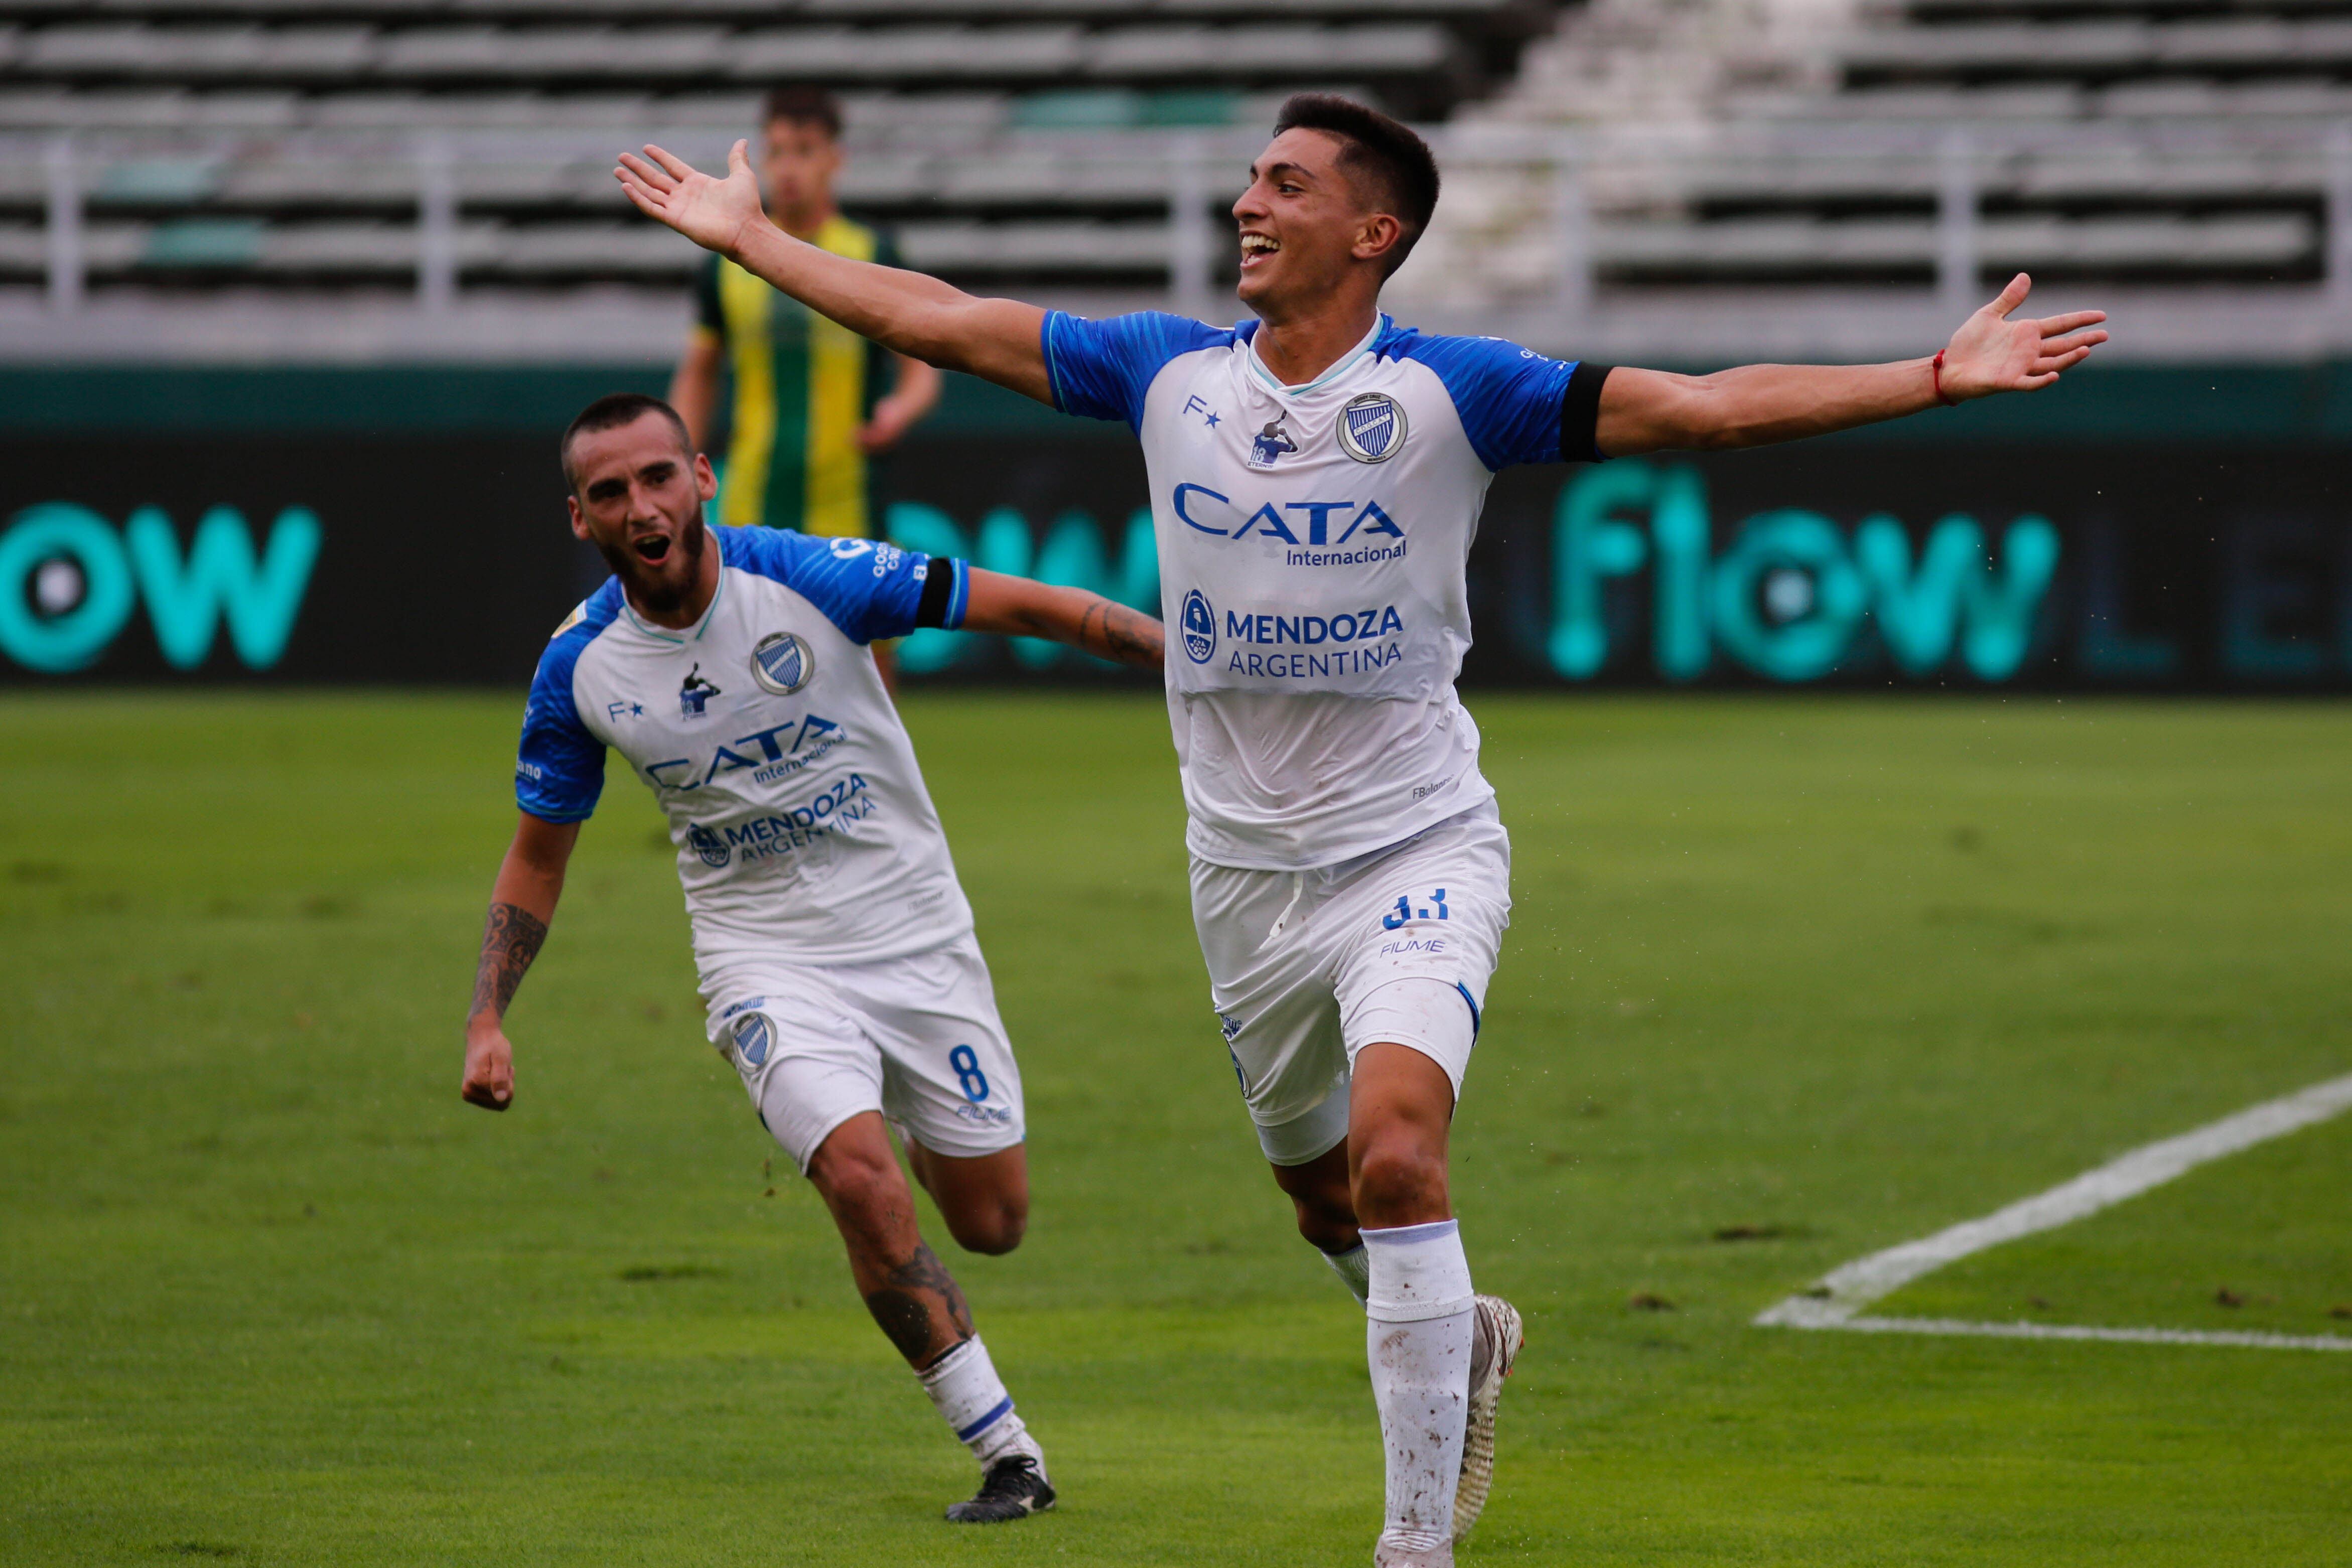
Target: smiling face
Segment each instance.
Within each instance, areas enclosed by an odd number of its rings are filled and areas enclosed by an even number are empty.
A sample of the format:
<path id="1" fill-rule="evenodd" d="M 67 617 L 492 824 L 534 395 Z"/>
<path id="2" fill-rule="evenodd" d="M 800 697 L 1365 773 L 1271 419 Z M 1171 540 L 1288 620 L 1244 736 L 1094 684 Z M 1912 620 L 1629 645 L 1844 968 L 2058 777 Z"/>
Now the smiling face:
<path id="1" fill-rule="evenodd" d="M 564 456 L 574 489 L 568 505 L 574 536 L 593 543 L 622 580 L 633 604 L 657 620 L 697 608 L 705 589 L 703 566 L 708 538 L 702 517 L 703 504 L 716 497 L 716 479 L 707 458 L 688 451 L 676 426 L 657 411 L 648 410 L 625 424 L 576 434 Z"/>
<path id="2" fill-rule="evenodd" d="M 811 120 L 779 118 L 771 120 L 763 129 L 761 169 L 770 205 L 777 222 L 791 233 L 801 234 L 814 230 L 831 215 L 834 205 L 834 186 L 843 162 L 841 146 L 824 123 Z"/>
<path id="3" fill-rule="evenodd" d="M 1386 258 L 1402 235 L 1402 225 L 1394 215 L 1376 209 L 1375 195 L 1342 164 L 1343 141 L 1329 132 L 1296 127 L 1276 135 L 1251 168 L 1252 183 L 1233 207 L 1241 246 L 1240 298 L 1262 318 L 1273 322 L 1311 308 L 1339 290 L 1368 286 L 1376 293 L 1387 269 Z"/>

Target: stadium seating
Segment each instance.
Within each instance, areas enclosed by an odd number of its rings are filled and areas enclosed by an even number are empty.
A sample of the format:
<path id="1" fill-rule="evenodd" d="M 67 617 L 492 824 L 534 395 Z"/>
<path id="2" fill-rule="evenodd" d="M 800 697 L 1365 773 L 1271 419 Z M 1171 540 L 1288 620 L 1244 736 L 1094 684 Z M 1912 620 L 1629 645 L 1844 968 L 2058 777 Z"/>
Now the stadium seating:
<path id="1" fill-rule="evenodd" d="M 766 87 L 794 79 L 835 84 L 848 101 L 853 154 L 844 194 L 855 210 L 894 225 L 913 265 L 988 287 L 1159 291 L 1180 280 L 1183 220 L 1213 223 L 1241 148 L 1286 92 L 1306 85 L 1359 90 L 1423 120 L 1453 119 L 1447 204 L 1399 292 L 1490 310 L 1586 280 L 1606 290 L 1870 283 L 1973 288 L 2017 266 L 2047 277 L 2161 286 L 2309 286 L 2352 252 L 2352 0 L 1591 0 L 1560 11 L 1547 0 L 18 0 L 0 37 L 0 290 L 38 291 L 60 253 L 45 225 L 62 188 L 79 203 L 76 260 L 95 292 L 418 288 L 429 251 L 465 289 L 681 288 L 697 256 L 628 212 L 608 177 L 612 149 L 644 135 L 708 160 L 751 126 Z M 1219 172 L 1185 183 L 1168 131 L 1183 131 Z"/>
<path id="2" fill-rule="evenodd" d="M 1427 269 L 1457 296 L 1507 292 L 1503 261 L 1513 247 L 1549 246 L 1543 264 L 1517 263 L 1519 277 L 1585 262 L 1602 287 L 1946 281 L 1958 296 L 2025 267 L 2044 277 L 2169 286 L 2307 286 L 2329 271 L 2329 214 L 2352 201 L 2352 146 L 2337 125 L 2352 119 L 2352 4 L 2343 0 L 1913 0 L 1676 4 L 1675 0 L 1599 0 L 1528 53 L 1518 82 L 1467 116 L 1494 125 L 1578 127 L 1585 139 L 1581 258 L 1559 254 L 1557 212 L 1531 211 L 1515 232 L 1434 237 Z M 1957 245 L 1973 260 L 1953 279 Z"/>
<path id="3" fill-rule="evenodd" d="M 1121 145 L 1169 129 L 1261 122 L 1285 92 L 1318 84 L 1370 93 L 1402 112 L 1433 118 L 1507 77 L 1521 43 L 1550 26 L 1551 0 L 683 0 L 660 5 L 609 0 L 22 0 L 0 25 L 0 138 L 15 138 L 0 185 L 0 288 L 41 287 L 53 253 L 42 232 L 63 168 L 81 206 L 75 250 L 91 289 L 370 287 L 415 274 L 429 191 L 448 191 L 444 233 L 464 285 L 562 288 L 588 279 L 678 287 L 697 262 L 691 249 L 643 229 L 609 179 L 609 156 L 631 136 L 658 136 L 707 159 L 753 125 L 761 91 L 792 80 L 831 84 L 849 99 L 854 154 L 845 195 L 862 213 L 900 225 L 910 259 L 950 275 L 1050 282 L 1158 284 L 1167 277 L 1169 173 L 1164 153 Z"/>

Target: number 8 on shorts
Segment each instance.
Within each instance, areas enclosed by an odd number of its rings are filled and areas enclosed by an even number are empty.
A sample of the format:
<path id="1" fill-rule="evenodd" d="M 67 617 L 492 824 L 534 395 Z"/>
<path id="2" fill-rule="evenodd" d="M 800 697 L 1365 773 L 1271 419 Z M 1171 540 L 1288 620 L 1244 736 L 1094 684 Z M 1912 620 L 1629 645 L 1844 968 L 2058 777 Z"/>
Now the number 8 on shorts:
<path id="1" fill-rule="evenodd" d="M 955 1047 L 949 1054 L 949 1061 L 955 1072 L 966 1099 L 975 1104 L 987 1101 L 990 1091 L 988 1081 L 979 1065 L 977 1055 L 972 1046 L 965 1044 Z"/>

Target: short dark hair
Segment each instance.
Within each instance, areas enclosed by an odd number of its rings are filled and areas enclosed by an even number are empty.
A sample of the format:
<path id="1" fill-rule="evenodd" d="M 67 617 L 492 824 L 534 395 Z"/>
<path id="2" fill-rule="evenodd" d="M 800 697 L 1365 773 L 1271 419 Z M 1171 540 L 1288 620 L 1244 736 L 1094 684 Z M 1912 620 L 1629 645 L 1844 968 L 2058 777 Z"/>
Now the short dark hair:
<path id="1" fill-rule="evenodd" d="M 1389 254 L 1387 271 L 1391 275 L 1404 261 L 1428 225 L 1440 193 L 1440 176 L 1435 159 L 1426 142 L 1410 128 L 1377 110 L 1334 94 L 1299 92 L 1286 100 L 1278 113 L 1275 135 L 1295 128 L 1319 131 L 1340 139 L 1340 166 L 1367 189 L 1366 193 L 1402 223 L 1402 234 Z"/>
<path id="2" fill-rule="evenodd" d="M 762 126 L 780 120 L 821 126 L 831 139 L 838 140 L 843 128 L 843 114 L 839 99 L 829 90 L 813 86 L 785 86 L 773 89 L 764 97 Z"/>
<path id="3" fill-rule="evenodd" d="M 577 488 L 569 456 L 577 436 L 628 426 L 649 413 L 657 413 L 672 426 L 681 448 L 691 454 L 694 446 L 683 417 L 667 402 L 645 392 L 625 392 L 606 394 L 591 402 L 566 426 L 560 446 L 560 457 L 567 483 Z"/>

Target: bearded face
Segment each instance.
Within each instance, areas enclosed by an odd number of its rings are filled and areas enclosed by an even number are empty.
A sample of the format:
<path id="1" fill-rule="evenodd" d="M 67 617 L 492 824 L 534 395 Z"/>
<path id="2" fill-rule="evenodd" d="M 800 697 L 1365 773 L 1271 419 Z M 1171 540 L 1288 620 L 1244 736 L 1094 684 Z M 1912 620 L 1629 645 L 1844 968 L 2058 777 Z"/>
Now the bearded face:
<path id="1" fill-rule="evenodd" d="M 593 544 L 623 583 L 631 602 L 642 612 L 663 621 L 694 607 L 705 585 L 705 559 L 709 543 L 703 507 L 716 493 L 715 477 L 706 458 L 689 452 L 677 426 L 658 411 L 650 410 L 626 424 L 578 434 L 565 457 L 575 486 L 570 505 L 575 535 Z"/>

